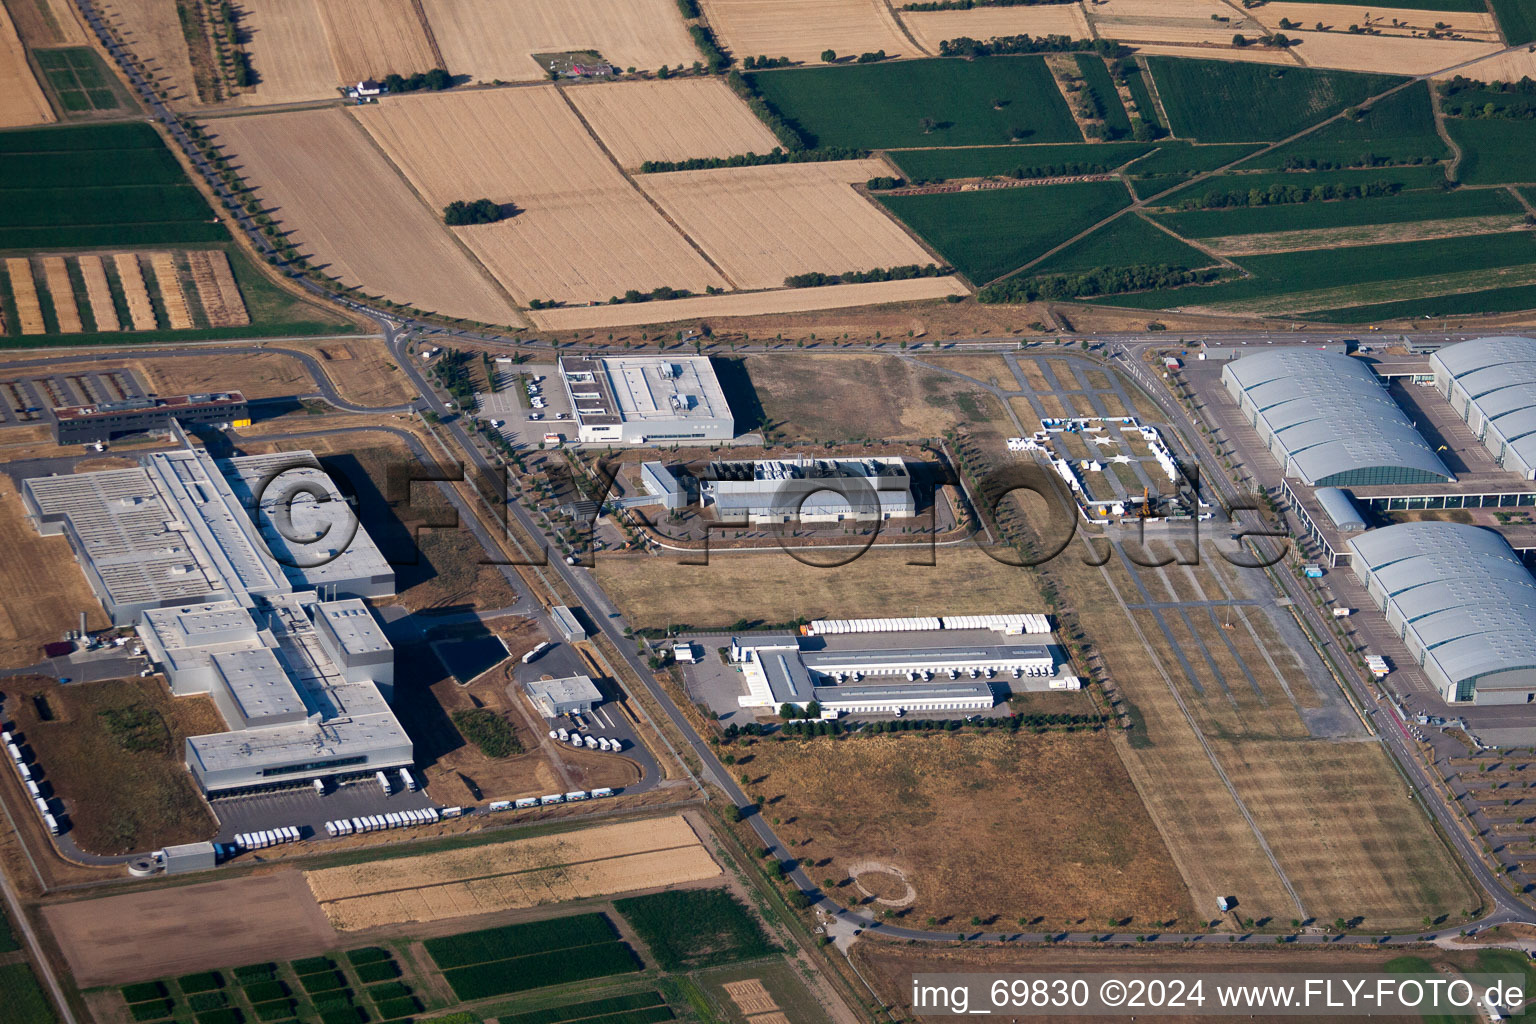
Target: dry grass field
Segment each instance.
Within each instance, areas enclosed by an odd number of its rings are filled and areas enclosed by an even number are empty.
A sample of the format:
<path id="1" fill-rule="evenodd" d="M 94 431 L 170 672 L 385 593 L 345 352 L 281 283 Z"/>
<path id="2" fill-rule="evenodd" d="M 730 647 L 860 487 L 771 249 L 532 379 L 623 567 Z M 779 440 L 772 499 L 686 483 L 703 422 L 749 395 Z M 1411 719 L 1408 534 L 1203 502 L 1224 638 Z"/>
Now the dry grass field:
<path id="1" fill-rule="evenodd" d="M 506 297 L 452 238 L 433 211 L 424 206 L 351 118 L 339 108 L 224 118 L 210 126 L 236 164 L 256 186 L 259 196 L 286 230 L 331 273 L 348 284 L 364 286 L 368 292 L 430 310 L 495 324 L 518 323 L 518 315 Z"/>
<path id="2" fill-rule="evenodd" d="M 702 7 L 721 42 L 736 55 L 788 56 L 791 60 L 819 63 L 821 51 L 830 48 L 843 55 L 882 50 L 891 56 L 921 56 L 901 30 L 889 8 L 879 0 L 702 0 Z"/>
<path id="3" fill-rule="evenodd" d="M 97 332 L 116 332 L 122 329 L 112 298 L 102 259 L 99 254 L 84 254 L 77 258 Z"/>
<path id="4" fill-rule="evenodd" d="M 1088 15 L 1099 35 L 1129 43 L 1149 42 L 1172 43 L 1207 43 L 1230 44 L 1234 32 L 1258 30 L 1259 24 L 1239 10 L 1218 0 L 1105 0 L 1088 7 Z"/>
<path id="5" fill-rule="evenodd" d="M 864 160 L 770 165 L 645 175 L 639 179 L 642 188 L 717 262 L 736 288 L 780 288 L 788 275 L 817 271 L 829 273 L 933 262 L 933 258 L 894 221 L 850 186 L 889 171 L 880 160 Z"/>
<path id="6" fill-rule="evenodd" d="M 133 253 L 114 253 L 114 264 L 123 287 L 133 330 L 153 330 L 156 326 L 156 318 L 138 256 Z"/>
<path id="7" fill-rule="evenodd" d="M 1319 21 L 1334 31 L 1345 31 L 1350 24 L 1369 26 L 1385 35 L 1409 36 L 1444 25 L 1458 34 L 1487 41 L 1496 41 L 1498 37 L 1496 22 L 1488 11 L 1421 10 L 1384 6 L 1315 3 L 1287 3 L 1282 1 L 1265 4 L 1253 10 L 1251 17 L 1273 30 L 1278 29 L 1280 20 L 1285 19 L 1312 29 Z"/>
<path id="8" fill-rule="evenodd" d="M 898 17 L 922 47 L 937 54 L 941 41 L 962 36 L 978 39 L 1027 33 L 1036 36 L 1059 34 L 1079 39 L 1090 37 L 1090 30 L 1081 6 L 1075 3 L 1038 6 L 975 8 L 968 10 L 899 13 Z"/>
<path id="9" fill-rule="evenodd" d="M 428 71 L 440 65 L 412 0 L 315 0 L 339 81 L 349 84 L 368 78 L 381 79 L 391 73 L 406 75 Z"/>
<path id="10" fill-rule="evenodd" d="M 515 203 L 521 212 L 495 224 L 456 229 L 457 234 L 522 303 L 536 298 L 569 301 L 604 300 L 634 288 L 645 292 L 664 285 L 699 292 L 727 284 L 624 177 L 598 147 L 553 86 L 402 98 L 387 104 L 356 108 L 356 115 L 434 209 L 458 199 L 486 196 L 499 203 Z"/>
<path id="11" fill-rule="evenodd" d="M 306 881 L 330 922 L 342 931 L 406 922 L 424 922 L 678 884 L 719 876 L 720 870 L 684 817 L 675 815 L 499 844 L 305 872 Z M 403 889 L 402 879 L 408 879 L 415 885 Z"/>
<path id="12" fill-rule="evenodd" d="M 755 292 L 746 292 L 613 306 L 569 307 L 528 313 L 537 327 L 554 330 L 577 330 L 668 323 L 696 318 L 744 317 L 783 313 L 809 312 L 925 300 L 968 294 L 968 288 L 956 277 L 945 277 Z"/>
<path id="13" fill-rule="evenodd" d="M 924 359 L 923 362 L 988 383 L 1002 387 L 1006 391 L 1018 390 L 1016 378 L 1001 355 L 946 355 Z"/>
<path id="14" fill-rule="evenodd" d="M 9 14 L 0 5 L 0 128 L 48 123 L 56 120 L 52 110 L 27 61 L 25 51 Z"/>
<path id="15" fill-rule="evenodd" d="M 80 611 L 87 611 L 90 629 L 104 629 L 110 625 L 76 564 L 66 537 L 40 537 L 29 523 L 17 489 L 9 477 L 0 477 L 0 549 L 7 553 L 0 561 L 0 591 L 8 596 L 0 605 L 0 665 L 28 665 L 41 658 L 41 644 L 58 639 L 65 623 L 77 622 Z"/>
<path id="16" fill-rule="evenodd" d="M 530 55 L 593 48 L 619 68 L 654 70 L 663 65 L 691 64 L 700 57 L 686 32 L 675 4 L 667 0 L 633 0 L 619 5 L 607 0 L 422 0 L 429 22 L 449 71 L 475 76 L 478 81 L 539 81 L 547 76 Z"/>
<path id="17" fill-rule="evenodd" d="M 74 981 L 82 987 L 126 983 L 271 958 L 279 949 L 282 956 L 308 956 L 333 947 L 339 938 L 317 906 L 299 871 L 281 870 L 273 873 L 48 905 L 41 912 L 68 959 Z M 132 921 L 136 941 L 124 942 L 123 922 Z M 228 912 L 233 905 L 242 908 L 238 915 Z"/>
<path id="18" fill-rule="evenodd" d="M 23 334 L 42 334 L 45 329 L 38 292 L 30 263 L 25 257 L 8 257 L 5 262 L 18 322 Z"/>
<path id="19" fill-rule="evenodd" d="M 905 922 L 917 927 L 930 914 L 959 923 L 976 916 L 1009 930 L 1020 917 L 1042 917 L 1047 928 L 1130 917 L 1139 924 L 1193 917 L 1195 909 L 1164 844 L 1105 733 L 875 736 L 847 742 L 757 743 L 748 749 L 749 791 L 768 797 L 767 813 L 789 822 L 780 832 L 815 862 L 813 878 L 847 879 L 850 866 L 872 861 L 897 867 L 917 894 Z M 853 885 L 838 886 L 843 899 L 857 898 Z M 1091 708 L 1083 697 L 1078 710 Z"/>
<path id="20" fill-rule="evenodd" d="M 1527 229 L 1522 217 L 1512 215 L 1460 218 L 1350 227 L 1264 233 L 1201 239 L 1201 245 L 1218 254 L 1228 256 L 1381 244 L 1494 233 L 1505 231 Z"/>
<path id="21" fill-rule="evenodd" d="M 737 620 L 786 622 L 802 615 L 811 619 L 830 616 L 867 617 L 906 616 L 926 608 L 934 614 L 982 614 L 1008 610 L 1027 611 L 1040 607 L 1033 579 L 1022 570 L 999 563 L 970 544 L 936 548 L 933 566 L 907 564 L 927 557 L 925 549 L 873 550 L 840 567 L 826 568 L 805 564 L 783 551 L 712 554 L 708 565 L 681 564 L 675 556 L 603 555 L 596 560 L 595 575 L 632 626 L 651 627 L 685 624 L 701 628 L 727 628 Z"/>
<path id="22" fill-rule="evenodd" d="M 71 281 L 65 259 L 60 256 L 48 256 L 40 258 L 47 286 L 54 309 L 59 333 L 81 333 L 83 328 Z"/>
<path id="23" fill-rule="evenodd" d="M 840 440 L 855 436 L 893 440 L 938 437 L 955 426 L 965 425 L 973 430 L 1007 426 L 1006 414 L 992 395 L 960 380 L 888 355 L 843 355 L 766 354 L 748 356 L 745 362 L 768 421 L 792 440 Z"/>
<path id="24" fill-rule="evenodd" d="M 1323 68 L 1404 75 L 1421 75 L 1475 59 L 1500 48 L 1501 44 L 1481 41 L 1439 40 L 1386 35 L 1366 36 L 1337 32 L 1302 31 L 1286 34 L 1301 41 L 1294 51 L 1306 65 Z"/>
<path id="25" fill-rule="evenodd" d="M 193 68 L 179 18 L 177 0 L 103 0 L 96 7 L 116 29 L 121 39 L 147 69 L 151 77 L 170 86 L 169 93 L 176 107 L 183 108 L 198 105 Z"/>
<path id="26" fill-rule="evenodd" d="M 249 325 L 250 318 L 230 268 L 227 254 L 220 250 L 194 250 L 187 253 L 190 271 L 209 326 L 216 327 Z"/>
<path id="27" fill-rule="evenodd" d="M 255 88 L 241 94 L 240 102 L 250 104 L 271 104 L 337 97 L 336 88 L 344 82 L 331 55 L 326 25 L 323 21 L 317 0 L 244 0 L 241 27 L 248 37 L 246 47 L 251 63 L 259 78 Z"/>
<path id="28" fill-rule="evenodd" d="M 314 391 L 314 383 L 302 365 L 290 356 L 268 352 L 256 354 L 218 354 L 218 348 L 210 349 L 210 358 L 141 359 L 138 364 L 152 390 L 162 394 L 194 394 L 232 387 L 239 387 L 248 398 L 259 399 L 307 393 Z"/>
<path id="29" fill-rule="evenodd" d="M 415 389 L 409 386 L 403 372 L 391 360 L 382 342 L 371 340 L 300 342 L 287 343 L 292 347 L 311 352 L 321 363 L 325 373 L 342 397 L 354 403 L 375 407 L 402 404 L 416 397 Z"/>
<path id="30" fill-rule="evenodd" d="M 770 130 L 721 82 L 712 78 L 687 78 L 664 81 L 650 80 L 569 89 L 566 95 L 621 166 L 634 169 L 646 160 L 677 161 L 700 157 L 725 157 L 750 152 L 767 153 L 779 145 Z"/>
<path id="31" fill-rule="evenodd" d="M 149 255 L 151 268 L 154 275 L 170 327 L 174 330 L 190 329 L 194 326 L 193 321 L 182 286 L 174 254 L 169 252 L 154 252 Z"/>

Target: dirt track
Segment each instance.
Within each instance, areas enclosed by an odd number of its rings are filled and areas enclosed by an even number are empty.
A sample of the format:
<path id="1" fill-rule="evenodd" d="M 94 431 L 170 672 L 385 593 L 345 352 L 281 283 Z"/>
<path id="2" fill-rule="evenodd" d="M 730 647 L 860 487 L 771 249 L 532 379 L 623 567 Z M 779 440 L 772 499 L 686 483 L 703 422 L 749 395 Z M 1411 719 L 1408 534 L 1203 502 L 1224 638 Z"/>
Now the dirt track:
<path id="1" fill-rule="evenodd" d="M 311 955 L 335 946 L 339 938 L 316 903 L 299 871 L 283 870 L 274 874 L 128 894 L 45 907 L 42 915 L 64 951 L 77 984 L 83 987 L 124 983 L 260 960 Z"/>

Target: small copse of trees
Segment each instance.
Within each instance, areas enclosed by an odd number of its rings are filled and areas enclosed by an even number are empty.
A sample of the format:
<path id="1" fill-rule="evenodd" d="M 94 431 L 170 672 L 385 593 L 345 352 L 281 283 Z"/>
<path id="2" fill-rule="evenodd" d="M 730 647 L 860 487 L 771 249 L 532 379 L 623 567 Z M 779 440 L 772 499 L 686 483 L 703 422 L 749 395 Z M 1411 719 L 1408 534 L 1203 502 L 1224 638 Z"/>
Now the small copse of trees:
<path id="1" fill-rule="evenodd" d="M 407 77 L 394 73 L 389 74 L 382 80 L 382 84 L 389 93 L 393 94 L 420 91 L 443 91 L 453 86 L 452 76 L 443 68 L 435 68 L 427 72 L 416 72 Z"/>
<path id="2" fill-rule="evenodd" d="M 444 223 L 450 226 L 461 226 L 493 223 L 504 218 L 503 207 L 487 197 L 472 201 L 456 200 L 445 206 L 443 213 Z"/>

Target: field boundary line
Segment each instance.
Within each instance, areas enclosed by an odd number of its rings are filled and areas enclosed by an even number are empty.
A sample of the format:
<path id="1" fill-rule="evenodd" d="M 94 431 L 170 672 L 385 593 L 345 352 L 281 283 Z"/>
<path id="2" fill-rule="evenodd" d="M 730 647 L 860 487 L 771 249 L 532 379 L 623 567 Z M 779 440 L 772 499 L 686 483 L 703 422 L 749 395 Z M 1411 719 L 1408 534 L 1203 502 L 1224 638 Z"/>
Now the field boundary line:
<path id="1" fill-rule="evenodd" d="M 1247 272 L 1229 259 L 1222 255 L 1213 251 L 1205 244 L 1206 240 L 1185 238 L 1176 232 L 1147 215 L 1142 210 L 1138 209 L 1134 211 L 1135 216 L 1178 241 L 1185 243 L 1209 256 L 1223 266 L 1243 272 L 1246 277 Z"/>
<path id="2" fill-rule="evenodd" d="M 441 215 L 424 196 L 382 145 L 349 109 L 347 119 L 366 141 L 413 196 L 420 201 L 434 221 L 441 221 Z M 442 231 L 506 300 L 521 322 L 521 326 L 529 328 L 535 327 L 513 295 L 456 233 L 443 226 Z"/>
<path id="3" fill-rule="evenodd" d="M 1148 85 L 1148 89 L 1154 103 L 1162 125 L 1168 132 L 1167 138 L 1171 140 L 1177 138 L 1172 125 L 1149 63 L 1146 56 L 1138 54 L 1135 59 L 1141 73 Z"/>
<path id="4" fill-rule="evenodd" d="M 1448 131 L 1445 114 L 1441 104 L 1439 90 L 1431 86 L 1429 90 L 1430 94 L 1432 114 L 1437 133 L 1451 151 L 1452 158 L 1445 171 L 1447 179 L 1453 181 L 1457 180 L 1457 173 L 1463 158 L 1463 151 Z M 1523 201 L 1516 191 L 1516 199 Z"/>
<path id="5" fill-rule="evenodd" d="M 741 291 L 741 287 L 688 232 L 683 229 L 659 203 L 641 187 L 630 172 L 622 166 L 613 153 L 569 97 L 561 86 L 556 84 L 554 90 L 604 156 L 629 185 L 730 287 L 731 291 Z"/>
<path id="6" fill-rule="evenodd" d="M 882 6 L 902 36 L 908 40 L 918 52 L 930 58 L 934 54 L 924 47 L 907 27 L 890 0 L 876 0 Z"/>
<path id="7" fill-rule="evenodd" d="M 1256 822 L 1247 808 L 1181 695 L 1159 660 L 1155 657 L 1142 629 L 1133 616 L 1127 613 L 1126 617 L 1142 646 L 1148 653 L 1150 662 L 1155 666 L 1211 764 L 1271 865 L 1276 875 L 1293 901 L 1301 918 L 1307 917 L 1303 904 Z M 1104 565 L 1098 565 L 1100 572 L 1124 613 L 1125 601 Z"/>
<path id="8" fill-rule="evenodd" d="M 446 69 L 447 65 L 440 48 L 435 37 L 435 33 L 423 6 L 422 0 L 411 0 L 412 6 L 417 19 L 422 28 L 425 39 L 433 56 L 436 67 Z"/>

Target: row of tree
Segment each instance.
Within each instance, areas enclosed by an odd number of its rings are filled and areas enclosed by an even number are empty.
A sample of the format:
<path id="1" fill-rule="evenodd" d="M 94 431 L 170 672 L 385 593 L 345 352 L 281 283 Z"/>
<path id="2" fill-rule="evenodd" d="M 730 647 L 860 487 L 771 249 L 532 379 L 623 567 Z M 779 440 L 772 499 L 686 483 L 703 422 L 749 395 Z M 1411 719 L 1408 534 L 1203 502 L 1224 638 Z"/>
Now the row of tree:
<path id="1" fill-rule="evenodd" d="M 689 33 L 703 57 L 704 64 L 711 73 L 723 70 L 731 64 L 731 59 L 719 46 L 709 26 L 698 24 L 691 24 L 688 28 Z"/>
<path id="2" fill-rule="evenodd" d="M 1163 265 L 1137 265 L 1122 267 L 1100 267 L 1078 273 L 1048 275 L 1026 278 L 1012 278 L 989 285 L 978 293 L 978 301 L 989 304 L 1020 303 L 1044 300 L 1065 300 L 1100 295 L 1161 289 L 1209 283 L 1231 275 L 1230 269 L 1216 267 L 1193 271 L 1181 266 Z"/>
<path id="3" fill-rule="evenodd" d="M 1282 170 L 1305 170 L 1309 171 L 1411 165 L 1433 164 L 1438 162 L 1439 158 L 1431 155 L 1405 156 L 1385 156 L 1368 152 L 1344 161 L 1322 160 L 1306 157 L 1288 156 L 1283 159 L 1280 166 Z"/>
<path id="4" fill-rule="evenodd" d="M 1378 180 L 1361 184 L 1346 184 L 1330 182 L 1309 186 L 1277 182 L 1266 188 L 1257 188 L 1207 192 L 1200 196 L 1184 200 L 1179 205 L 1180 209 L 1214 209 L 1292 204 L 1310 202 L 1394 196 L 1403 189 L 1403 183 L 1384 180 Z"/>
<path id="5" fill-rule="evenodd" d="M 1125 48 L 1115 41 L 1106 39 L 1075 39 L 1062 33 L 1041 36 L 1021 35 L 995 37 L 983 41 L 964 36 L 940 41 L 939 56 L 977 57 L 999 55 L 1012 55 L 1057 52 L 1095 52 L 1104 57 L 1115 58 L 1121 56 Z"/>
<path id="6" fill-rule="evenodd" d="M 694 293 L 686 289 L 675 289 L 668 286 L 660 286 L 648 292 L 642 292 L 637 289 L 628 289 L 623 296 L 613 296 L 608 301 L 608 305 L 645 302 L 655 300 L 664 300 L 689 297 Z"/>
<path id="7" fill-rule="evenodd" d="M 848 271 L 838 274 L 811 272 L 785 277 L 785 286 L 793 288 L 816 287 L 841 284 L 881 282 L 945 276 L 953 272 L 952 268 L 931 263 L 926 265 L 905 265 L 888 268 L 879 268 L 863 271 Z"/>
<path id="8" fill-rule="evenodd" d="M 764 55 L 760 55 L 756 57 L 749 56 L 743 59 L 743 67 L 748 70 L 770 69 L 789 66 L 794 62 L 786 56 L 771 58 Z"/>
<path id="9" fill-rule="evenodd" d="M 766 124 L 785 149 L 792 152 L 813 148 L 815 143 L 808 138 L 798 124 L 783 116 L 774 105 L 765 99 L 757 90 L 752 81 L 733 69 L 726 77 L 727 84 L 748 106 L 761 121 Z"/>
<path id="10" fill-rule="evenodd" d="M 765 154 L 749 153 L 723 157 L 691 158 L 678 161 L 644 161 L 640 166 L 640 173 L 660 173 L 683 170 L 693 170 L 764 165 L 786 163 L 834 161 L 862 159 L 870 155 L 868 150 L 843 147 L 832 147 L 789 151 L 776 146 L 771 152 Z"/>

